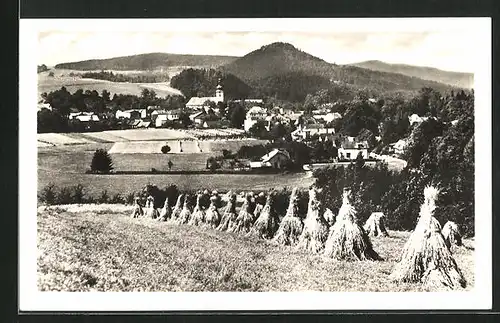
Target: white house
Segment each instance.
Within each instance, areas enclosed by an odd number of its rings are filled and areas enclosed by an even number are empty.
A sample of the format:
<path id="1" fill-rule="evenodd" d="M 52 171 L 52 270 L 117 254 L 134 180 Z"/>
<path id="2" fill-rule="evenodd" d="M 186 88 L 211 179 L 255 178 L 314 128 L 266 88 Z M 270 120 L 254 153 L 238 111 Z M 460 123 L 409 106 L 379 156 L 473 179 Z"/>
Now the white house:
<path id="1" fill-rule="evenodd" d="M 147 117 L 147 110 L 145 109 L 131 109 L 123 111 L 121 110 L 117 110 L 115 116 L 117 119 L 124 118 L 128 119 L 145 118 Z"/>
<path id="2" fill-rule="evenodd" d="M 267 116 L 267 110 L 263 108 L 258 106 L 254 106 L 247 112 L 246 117 L 244 121 L 244 130 L 247 131 L 255 124 L 260 120 L 266 121 L 265 120 Z"/>
<path id="3" fill-rule="evenodd" d="M 413 124 L 417 124 L 422 122 L 428 120 L 428 117 L 420 117 L 420 116 L 416 114 L 412 114 L 412 115 L 408 117 L 410 125 L 411 126 L 413 126 Z"/>
<path id="4" fill-rule="evenodd" d="M 246 103 L 261 104 L 263 103 L 263 99 L 240 99 L 236 100 L 233 100 L 233 102 L 242 103 Z"/>
<path id="5" fill-rule="evenodd" d="M 314 124 L 306 124 L 302 126 L 299 126 L 296 130 L 291 133 L 292 139 L 296 141 L 306 140 L 310 138 L 315 135 L 322 136 L 327 136 L 335 134 L 335 128 L 329 128 L 322 124 L 316 123 Z"/>
<path id="6" fill-rule="evenodd" d="M 215 103 L 224 102 L 224 93 L 221 84 L 218 84 L 216 89 L 215 96 L 213 97 L 191 97 L 189 101 L 186 104 L 186 108 L 195 110 L 199 110 L 207 107 L 206 101 L 210 101 Z"/>
<path id="7" fill-rule="evenodd" d="M 405 149 L 407 145 L 407 141 L 403 139 L 400 140 L 393 144 L 392 145 L 396 154 L 403 154 Z"/>
<path id="8" fill-rule="evenodd" d="M 98 115 L 92 112 L 80 112 L 76 113 L 70 113 L 69 118 L 71 120 L 78 120 L 82 122 L 98 121 L 100 120 Z"/>
<path id="9" fill-rule="evenodd" d="M 360 152 L 365 160 L 369 157 L 368 150 L 369 146 L 367 141 L 357 141 L 352 137 L 347 137 L 342 143 L 340 148 L 338 150 L 338 155 L 340 160 L 355 160 Z"/>
<path id="10" fill-rule="evenodd" d="M 163 126 L 166 122 L 170 121 L 174 121 L 179 119 L 179 116 L 181 112 L 178 108 L 177 110 L 156 110 L 151 113 L 152 118 L 155 122 L 155 127 L 159 127 Z"/>
<path id="11" fill-rule="evenodd" d="M 313 118 L 317 120 L 323 120 L 326 122 L 330 122 L 334 120 L 342 118 L 342 116 L 340 113 L 336 112 L 334 113 L 329 113 L 319 114 L 313 115 Z"/>
<path id="12" fill-rule="evenodd" d="M 289 154 L 286 150 L 274 149 L 262 157 L 260 161 L 250 162 L 250 168 L 275 168 L 279 169 L 284 168 L 291 158 Z"/>

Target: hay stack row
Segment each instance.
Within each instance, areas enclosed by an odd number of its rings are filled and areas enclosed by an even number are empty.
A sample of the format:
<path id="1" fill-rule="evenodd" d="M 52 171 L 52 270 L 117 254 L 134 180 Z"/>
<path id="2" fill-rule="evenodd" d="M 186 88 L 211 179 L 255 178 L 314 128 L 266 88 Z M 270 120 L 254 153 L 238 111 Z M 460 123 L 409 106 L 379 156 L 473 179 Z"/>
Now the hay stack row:
<path id="1" fill-rule="evenodd" d="M 330 209 L 321 214 L 321 206 L 318 196 L 319 190 L 313 187 L 309 191 L 309 198 L 307 214 L 304 220 L 299 216 L 298 189 L 293 189 L 285 216 L 279 222 L 279 217 L 274 207 L 275 194 L 272 190 L 267 196 L 262 193 L 255 197 L 252 192 L 245 195 L 240 211 L 236 212 L 236 194 L 230 190 L 225 197 L 227 203 L 221 215 L 217 207 L 220 197 L 217 192 L 198 192 L 194 209 L 190 209 L 188 195 L 180 194 L 173 209 L 169 208 L 168 198 L 159 212 L 154 207 L 154 199 L 148 196 L 145 213 L 136 199 L 132 217 L 142 216 L 178 224 L 185 224 L 197 226 L 206 226 L 219 230 L 260 237 L 281 245 L 286 245 L 337 260 L 353 261 L 382 259 L 374 249 L 369 236 L 388 236 L 384 221 L 384 213 L 374 212 L 363 226 L 359 226 L 356 209 L 351 202 L 351 191 L 344 188 L 342 205 L 336 217 Z M 460 245 L 461 241 L 457 225 L 450 221 L 442 228 L 434 216 L 435 204 L 439 191 L 433 187 L 426 187 L 424 191 L 425 201 L 421 208 L 417 225 L 406 244 L 400 261 L 395 268 L 390 277 L 397 282 L 423 283 L 429 285 L 446 287 L 453 289 L 465 286 L 466 282 L 451 254 L 451 247 L 456 244 Z M 201 205 L 202 195 L 210 195 L 210 205 L 205 210 Z"/>

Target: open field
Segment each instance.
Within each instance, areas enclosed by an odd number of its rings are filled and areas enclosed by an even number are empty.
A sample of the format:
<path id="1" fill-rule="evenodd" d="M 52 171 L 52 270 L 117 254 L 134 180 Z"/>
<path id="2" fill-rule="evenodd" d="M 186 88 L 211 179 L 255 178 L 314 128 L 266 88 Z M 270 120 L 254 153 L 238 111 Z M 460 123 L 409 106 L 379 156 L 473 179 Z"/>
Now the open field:
<path id="1" fill-rule="evenodd" d="M 378 291 L 394 292 L 431 290 L 417 284 L 395 284 L 388 279 L 410 233 L 389 231 L 390 237 L 371 238 L 375 249 L 385 261 L 340 262 L 287 247 L 277 246 L 261 239 L 204 228 L 158 222 L 148 219 L 133 219 L 129 217 L 132 207 L 115 205 L 72 206 L 40 207 L 38 213 L 38 290 L 89 291 Z M 454 256 L 468 283 L 467 289 L 474 287 L 473 240 L 464 240 L 466 248 L 461 248 L 455 252 Z"/>
<path id="2" fill-rule="evenodd" d="M 164 175 L 101 175 L 84 174 L 89 169 L 93 154 L 96 148 L 110 149 L 113 145 L 111 142 L 104 144 L 92 144 L 51 147 L 38 149 L 38 191 L 42 190 L 47 184 L 52 183 L 58 186 L 70 186 L 82 184 L 89 190 L 89 194 L 96 196 L 106 189 L 110 194 L 121 193 L 129 193 L 140 189 L 147 184 L 153 184 L 162 187 L 169 184 L 175 184 L 181 189 L 196 189 L 200 188 L 219 189 L 263 189 L 297 186 L 302 187 L 307 187 L 313 183 L 313 178 L 301 173 L 295 174 L 250 175 L 224 174 L 182 175 L 178 174 Z M 111 154 L 114 164 L 115 170 L 144 171 L 150 171 L 152 167 L 161 170 L 168 170 L 168 160 L 172 161 L 173 165 L 172 170 L 203 170 L 206 166 L 206 159 L 215 153 L 183 154 L 142 154 L 130 153 L 128 154 Z"/>
<path id="3" fill-rule="evenodd" d="M 89 79 L 77 77 L 70 77 L 68 73 L 81 73 L 82 71 L 63 70 L 53 69 L 54 77 L 48 77 L 49 71 L 38 74 L 38 96 L 40 97 L 43 92 L 48 92 L 59 90 L 63 85 L 69 92 L 73 93 L 79 89 L 86 90 L 95 90 L 101 93 L 103 89 L 108 91 L 112 94 L 128 94 L 140 96 L 142 90 L 146 88 L 154 90 L 159 97 L 164 97 L 168 95 L 183 95 L 180 91 L 171 87 L 168 82 L 164 83 L 136 83 L 112 82 L 103 80 Z M 123 73 L 124 71 L 119 72 Z"/>

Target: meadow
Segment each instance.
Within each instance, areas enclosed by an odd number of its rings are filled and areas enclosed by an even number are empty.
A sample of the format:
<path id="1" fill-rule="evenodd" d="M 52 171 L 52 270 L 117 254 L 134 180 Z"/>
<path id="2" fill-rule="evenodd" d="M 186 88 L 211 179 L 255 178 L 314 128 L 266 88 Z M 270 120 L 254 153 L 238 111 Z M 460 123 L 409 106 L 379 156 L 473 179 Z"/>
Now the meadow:
<path id="1" fill-rule="evenodd" d="M 308 187 L 313 183 L 313 178 L 303 173 L 263 175 L 257 174 L 227 174 L 221 175 L 213 174 L 189 175 L 183 174 L 159 175 L 103 175 L 85 174 L 85 170 L 89 169 L 93 154 L 97 148 L 109 150 L 115 144 L 111 143 L 92 144 L 80 145 L 67 145 L 52 147 L 38 148 L 38 189 L 39 193 L 49 183 L 62 187 L 83 184 L 91 196 L 98 196 L 103 190 L 107 190 L 109 194 L 130 193 L 141 189 L 149 183 L 161 187 L 174 183 L 180 189 L 232 189 L 236 190 L 253 189 L 266 190 L 270 188 L 293 187 L 291 186 Z M 153 168 L 160 170 L 168 170 L 168 160 L 172 161 L 173 165 L 172 170 L 205 170 L 207 158 L 217 153 L 177 154 L 157 154 L 119 153 L 111 155 L 116 171 L 149 171 Z"/>
<path id="2" fill-rule="evenodd" d="M 111 95 L 115 94 L 127 94 L 140 96 L 142 90 L 146 88 L 152 90 L 154 90 L 159 97 L 164 97 L 168 95 L 183 95 L 180 91 L 169 86 L 169 82 L 161 83 L 138 83 L 112 82 L 104 80 L 91 79 L 74 76 L 69 76 L 70 73 L 82 73 L 82 71 L 59 69 L 52 69 L 52 70 L 44 72 L 38 74 L 38 95 L 40 98 L 42 93 L 58 90 L 63 86 L 70 92 L 73 93 L 79 89 L 88 90 L 95 90 L 100 93 L 104 90 L 110 91 Z M 148 73 L 142 71 L 115 71 L 124 74 Z M 50 72 L 54 72 L 54 77 L 50 77 L 48 76 Z"/>
<path id="3" fill-rule="evenodd" d="M 37 215 L 38 227 L 38 289 L 44 291 L 247 291 L 347 291 L 386 292 L 432 291 L 427 287 L 416 284 L 396 284 L 388 278 L 400 255 L 410 232 L 389 231 L 389 237 L 371 237 L 374 248 L 385 260 L 353 262 L 336 261 L 252 237 L 205 228 L 159 222 L 144 218 L 134 219 L 130 217 L 131 206 L 117 205 L 69 205 L 67 206 L 39 207 Z M 466 291 L 474 287 L 474 240 L 465 239 L 464 246 L 454 251 L 454 256 L 468 283 Z"/>

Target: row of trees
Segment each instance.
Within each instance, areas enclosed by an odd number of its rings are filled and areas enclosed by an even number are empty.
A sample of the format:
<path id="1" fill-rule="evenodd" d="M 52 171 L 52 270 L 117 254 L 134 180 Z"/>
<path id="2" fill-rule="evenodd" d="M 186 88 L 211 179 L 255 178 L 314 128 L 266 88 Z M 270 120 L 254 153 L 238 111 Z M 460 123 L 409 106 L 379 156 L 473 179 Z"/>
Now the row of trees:
<path id="1" fill-rule="evenodd" d="M 81 77 L 86 78 L 105 80 L 113 82 L 118 82 L 141 83 L 155 83 L 166 82 L 170 79 L 167 73 L 155 73 L 147 74 L 143 73 L 137 74 L 126 74 L 116 73 L 104 71 L 99 72 L 87 72 L 80 74 Z"/>

